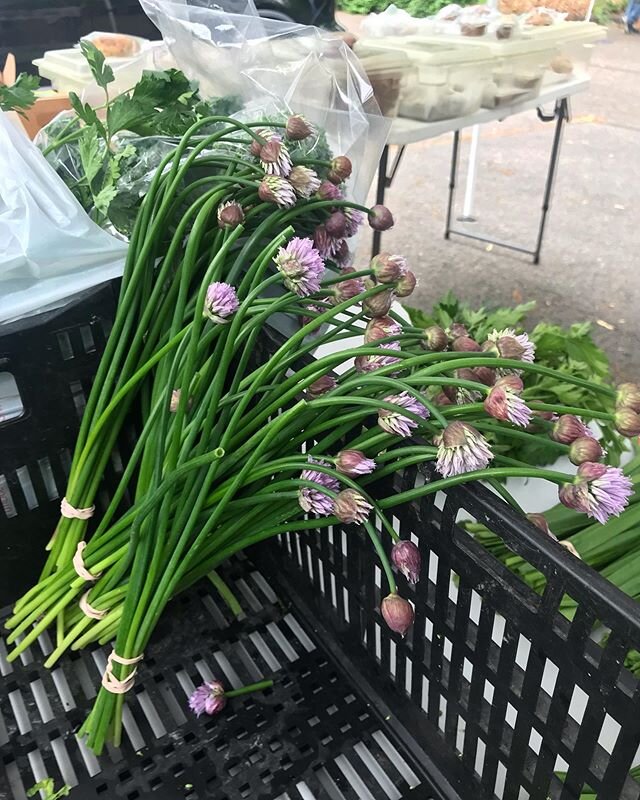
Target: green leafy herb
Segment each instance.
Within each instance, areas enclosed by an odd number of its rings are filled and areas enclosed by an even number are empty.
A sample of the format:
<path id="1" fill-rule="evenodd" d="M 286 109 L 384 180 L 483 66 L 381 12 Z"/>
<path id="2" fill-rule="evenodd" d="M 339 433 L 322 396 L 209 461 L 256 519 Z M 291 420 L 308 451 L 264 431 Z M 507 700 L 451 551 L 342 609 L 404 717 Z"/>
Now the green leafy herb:
<path id="1" fill-rule="evenodd" d="M 58 800 L 69 795 L 72 788 L 65 784 L 62 788 L 55 792 L 55 785 L 53 779 L 48 777 L 37 783 L 26 792 L 27 797 L 35 797 L 39 792 L 43 792 L 44 796 L 43 800 Z"/>
<path id="2" fill-rule="evenodd" d="M 80 45 L 81 51 L 88 63 L 95 81 L 98 85 L 106 91 L 109 84 L 115 81 L 115 77 L 112 68 L 105 63 L 105 56 L 93 43 L 88 40 L 81 40 Z"/>
<path id="3" fill-rule="evenodd" d="M 35 91 L 39 85 L 39 78 L 22 72 L 17 78 L 14 84 L 10 86 L 0 85 L 0 109 L 3 111 L 15 111 L 24 117 L 24 111 L 31 107 L 36 101 Z"/>

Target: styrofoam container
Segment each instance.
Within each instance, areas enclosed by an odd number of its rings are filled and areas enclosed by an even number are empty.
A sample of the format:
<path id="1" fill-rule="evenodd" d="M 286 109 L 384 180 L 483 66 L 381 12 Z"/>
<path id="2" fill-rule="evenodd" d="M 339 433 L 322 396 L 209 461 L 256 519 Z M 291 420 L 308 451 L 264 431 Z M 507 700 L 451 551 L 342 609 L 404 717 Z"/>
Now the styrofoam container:
<path id="1" fill-rule="evenodd" d="M 399 112 L 401 116 L 427 121 L 435 121 L 465 116 L 473 113 L 480 108 L 484 89 L 491 76 L 491 56 L 489 52 L 478 49 L 464 51 L 452 44 L 440 41 L 438 37 L 406 37 L 399 39 L 390 37 L 357 44 L 355 49 L 358 55 L 376 50 L 396 53 L 399 58 L 404 58 L 406 65 L 406 80 L 401 92 Z"/>
<path id="2" fill-rule="evenodd" d="M 593 51 L 598 43 L 606 39 L 607 35 L 606 28 L 591 22 L 565 21 L 550 26 L 538 28 L 527 27 L 522 36 L 533 41 L 546 43 L 555 47 L 555 52 L 550 63 L 550 67 L 545 76 L 544 83 L 550 85 L 581 77 L 586 77 L 589 73 L 590 64 Z"/>
<path id="3" fill-rule="evenodd" d="M 33 64 L 37 67 L 41 77 L 50 81 L 54 89 L 60 93 L 67 94 L 71 91 L 81 95 L 82 91 L 94 83 L 89 65 L 78 46 L 73 48 L 46 51 L 42 58 L 34 59 Z M 110 93 L 114 95 L 130 89 L 139 79 L 146 64 L 144 53 L 150 44 L 149 40 L 139 37 L 130 37 L 136 40 L 139 46 L 135 55 L 124 57 L 107 57 L 104 62 L 113 68 L 115 80 L 109 87 Z"/>
<path id="4" fill-rule="evenodd" d="M 555 43 L 531 38 L 523 38 L 499 40 L 488 37 L 478 38 L 460 36 L 445 38 L 462 51 L 469 52 L 479 49 L 483 54 L 489 51 L 492 65 L 490 81 L 485 85 L 481 103 L 484 108 L 495 108 L 537 97 L 550 64 L 556 53 Z"/>

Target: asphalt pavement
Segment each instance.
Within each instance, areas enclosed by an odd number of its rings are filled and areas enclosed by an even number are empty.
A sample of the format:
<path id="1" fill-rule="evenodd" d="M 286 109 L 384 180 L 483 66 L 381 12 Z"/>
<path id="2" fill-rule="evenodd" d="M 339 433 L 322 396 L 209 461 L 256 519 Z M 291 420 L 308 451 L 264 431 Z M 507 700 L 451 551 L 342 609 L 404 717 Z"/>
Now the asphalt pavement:
<path id="1" fill-rule="evenodd" d="M 397 219 L 394 229 L 383 236 L 383 249 L 405 254 L 420 279 L 412 304 L 427 306 L 450 289 L 470 304 L 495 306 L 535 300 L 538 306 L 530 316 L 531 325 L 542 319 L 563 324 L 592 320 L 596 340 L 608 352 L 618 380 L 640 380 L 640 278 L 637 252 L 640 241 L 640 36 L 625 36 L 619 27 L 611 26 L 608 41 L 594 50 L 589 91 L 572 99 L 572 121 L 566 128 L 540 265 L 532 265 L 530 257 L 468 240 L 443 238 L 451 148 L 451 135 L 409 146 L 386 201 Z M 529 246 L 534 245 L 554 127 L 539 121 L 534 111 L 481 127 L 474 223 L 456 223 L 469 230 Z M 470 133 L 464 133 L 460 177 L 465 176 Z M 462 186 L 455 214 L 462 214 Z M 367 253 L 362 241 L 360 257 Z"/>

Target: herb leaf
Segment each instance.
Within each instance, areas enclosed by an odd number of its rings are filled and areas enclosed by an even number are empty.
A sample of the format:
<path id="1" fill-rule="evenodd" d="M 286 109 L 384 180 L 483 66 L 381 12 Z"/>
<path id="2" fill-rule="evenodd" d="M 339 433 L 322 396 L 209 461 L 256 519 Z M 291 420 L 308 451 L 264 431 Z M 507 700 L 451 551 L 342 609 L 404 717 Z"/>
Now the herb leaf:
<path id="1" fill-rule="evenodd" d="M 32 106 L 36 100 L 35 90 L 39 85 L 39 77 L 22 73 L 17 78 L 14 84 L 10 86 L 0 85 L 0 110 L 5 111 L 14 110 L 24 117 L 24 111 Z"/>
<path id="2" fill-rule="evenodd" d="M 115 80 L 114 74 L 112 68 L 105 63 L 105 56 L 93 43 L 88 40 L 81 40 L 80 45 L 81 51 L 88 63 L 95 81 L 97 85 L 106 90 L 107 86 Z"/>
<path id="3" fill-rule="evenodd" d="M 69 92 L 69 98 L 70 104 L 78 117 L 88 126 L 94 126 L 103 139 L 107 138 L 106 130 L 93 107 L 87 103 L 83 104 L 78 95 L 74 92 Z"/>

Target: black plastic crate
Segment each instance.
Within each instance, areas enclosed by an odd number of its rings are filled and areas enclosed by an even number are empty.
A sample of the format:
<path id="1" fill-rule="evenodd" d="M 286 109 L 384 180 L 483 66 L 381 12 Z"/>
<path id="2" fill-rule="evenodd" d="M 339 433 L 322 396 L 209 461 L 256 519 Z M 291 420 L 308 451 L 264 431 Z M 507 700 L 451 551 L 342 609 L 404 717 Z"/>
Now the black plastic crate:
<path id="1" fill-rule="evenodd" d="M 1 659 L 0 754 L 7 774 L 0 798 L 23 800 L 22 791 L 46 775 L 75 785 L 76 798 L 263 800 L 492 800 L 576 800 L 587 783 L 601 800 L 639 800 L 640 785 L 627 777 L 640 743 L 639 683 L 622 667 L 627 650 L 640 647 L 640 607 L 533 527 L 482 486 L 471 485 L 395 509 L 394 522 L 403 536 L 419 543 L 424 559 L 422 578 L 414 589 L 399 577 L 400 592 L 416 604 L 416 621 L 405 640 L 388 630 L 379 615 L 381 573 L 369 542 L 355 526 L 283 537 L 225 565 L 224 576 L 243 604 L 246 617 L 235 621 L 205 581 L 174 601 L 155 633 L 126 706 L 124 743 L 96 760 L 74 736 L 92 701 L 106 658 L 106 649 L 69 655 L 50 673 L 39 664 L 50 644 L 46 636 L 12 666 Z M 77 380 L 86 393 L 104 338 L 94 335 L 95 350 L 87 353 L 81 330 L 104 331 L 113 312 L 113 294 L 108 288 L 53 318 L 36 319 L 0 339 L 0 350 L 18 379 L 25 407 L 25 417 L 0 428 L 1 467 L 18 513 L 9 520 L 0 512 L 3 584 L 21 563 L 6 561 L 6 541 L 33 565 L 57 515 L 57 500 L 32 476 L 37 507 L 29 508 L 15 470 L 26 465 L 31 476 L 37 475 L 39 461 L 72 446 L 80 408 L 69 385 Z M 490 527 L 548 578 L 543 596 L 536 595 L 456 524 L 460 511 Z M 232 687 L 271 675 L 276 682 L 272 691 L 232 700 L 220 717 L 195 719 L 185 705 L 191 688 L 214 673 Z M 412 469 L 394 477 L 398 491 L 432 478 L 431 472 Z M 572 623 L 556 611 L 565 592 L 579 603 Z M 611 631 L 605 648 L 589 638 L 595 625 Z M 558 756 L 569 766 L 565 779 L 555 777 Z M 32 392 L 29 388 L 52 385 L 56 391 Z"/>

